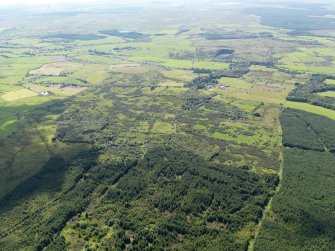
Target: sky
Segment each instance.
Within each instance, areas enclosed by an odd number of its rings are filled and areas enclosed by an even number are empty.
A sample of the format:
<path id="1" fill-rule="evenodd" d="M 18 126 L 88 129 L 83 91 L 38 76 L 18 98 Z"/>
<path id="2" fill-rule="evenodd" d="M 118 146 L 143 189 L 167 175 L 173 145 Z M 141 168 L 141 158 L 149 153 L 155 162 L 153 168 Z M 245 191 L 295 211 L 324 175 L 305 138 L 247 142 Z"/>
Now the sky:
<path id="1" fill-rule="evenodd" d="M 14 5 L 18 4 L 31 5 L 39 5 L 44 4 L 42 5 L 58 4 L 77 3 L 90 3 L 101 2 L 102 0 L 4 0 L 0 0 L 0 5 Z M 137 3 L 144 2 L 150 2 L 147 0 L 103 0 L 103 1 L 110 3 L 114 3 L 118 4 L 123 3 L 134 3 L 139 2 Z"/>
<path id="2" fill-rule="evenodd" d="M 97 1 L 95 0 L 1 0 L 0 3 L 0 5 L 7 5 L 24 4 L 31 5 L 42 4 L 46 4 L 63 3 L 73 2 L 82 3 L 88 3 Z"/>
<path id="3" fill-rule="evenodd" d="M 117 4 L 123 4 L 134 3 L 138 4 L 145 3 L 149 3 L 153 1 L 154 0 L 0 0 L 0 5 L 13 5 L 17 4 L 32 5 L 39 5 L 43 4 L 44 5 L 57 4 L 78 3 L 88 3 L 105 2 Z M 242 2 L 245 0 L 220 0 L 223 2 L 232 2 L 236 1 L 238 2 Z M 317 0 L 290 0 L 294 2 L 299 2 L 303 1 L 308 2 L 314 1 L 315 2 Z M 170 2 L 177 2 L 186 1 L 188 0 L 167 0 Z M 279 0 L 265 0 L 273 2 L 277 1 L 281 1 Z M 255 2 L 258 1 L 266 1 L 264 0 L 255 0 Z M 212 0 L 204 0 L 205 2 L 208 1 L 214 1 Z M 324 2 L 324 0 L 319 1 L 322 2 L 320 1 Z"/>
<path id="4" fill-rule="evenodd" d="M 51 4 L 57 4 L 76 3 L 86 3 L 105 2 L 118 4 L 129 3 L 148 3 L 152 1 L 148 0 L 0 0 L 0 5 L 13 5 L 18 4 L 33 5 L 37 5 L 44 4 L 42 5 Z"/>

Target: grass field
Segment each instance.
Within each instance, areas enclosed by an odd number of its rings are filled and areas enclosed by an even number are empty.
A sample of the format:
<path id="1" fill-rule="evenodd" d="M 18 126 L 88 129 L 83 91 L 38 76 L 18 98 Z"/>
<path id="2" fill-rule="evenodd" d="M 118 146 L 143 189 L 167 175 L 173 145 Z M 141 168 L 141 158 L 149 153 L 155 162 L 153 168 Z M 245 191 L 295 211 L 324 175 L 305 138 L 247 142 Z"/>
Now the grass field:
<path id="1" fill-rule="evenodd" d="M 329 79 L 328 79 L 324 82 L 331 85 L 335 85 L 335 80 Z"/>
<path id="2" fill-rule="evenodd" d="M 108 67 L 100 65 L 93 64 L 88 64 L 86 65 L 81 67 L 72 74 L 70 76 L 71 78 L 76 79 L 82 79 L 87 81 L 92 84 L 96 84 L 101 82 L 107 78 L 108 74 L 108 73 L 106 70 Z"/>
<path id="3" fill-rule="evenodd" d="M 324 108 L 317 106 L 312 105 L 305 103 L 295 102 L 287 101 L 284 106 L 288 108 L 292 108 L 301 110 L 317 114 L 322 115 L 335 120 L 335 111 Z"/>
<path id="4" fill-rule="evenodd" d="M 326 92 L 318 93 L 318 95 L 323 96 L 331 97 L 335 97 L 335 92 L 333 91 L 328 91 Z"/>
<path id="5" fill-rule="evenodd" d="M 72 71 L 77 69 L 81 66 L 83 66 L 81 64 L 70 62 L 61 62 L 57 63 L 53 63 L 44 65 L 41 67 L 37 69 L 33 70 L 30 71 L 29 74 L 34 75 L 39 75 L 56 76 L 60 75 L 62 72 L 67 71 Z"/>
<path id="6" fill-rule="evenodd" d="M 299 49 L 299 51 L 293 53 L 281 54 L 275 55 L 280 58 L 277 66 L 281 68 L 300 72 L 305 73 L 322 74 L 326 74 L 333 75 L 334 59 L 335 51 L 331 48 L 307 48 Z"/>
<path id="7" fill-rule="evenodd" d="M 170 123 L 166 122 L 156 121 L 153 126 L 152 131 L 154 133 L 173 134 L 172 133 L 176 132 L 175 131 L 175 127 Z"/>
<path id="8" fill-rule="evenodd" d="M 253 101 L 257 101 L 272 104 L 281 104 L 285 102 L 288 91 L 278 92 L 279 93 L 269 91 L 255 90 L 252 90 L 248 91 L 227 91 L 226 94 L 229 97 L 231 97 L 244 100 Z"/>
<path id="9" fill-rule="evenodd" d="M 175 59 L 171 59 L 155 57 L 151 57 L 145 56 L 147 57 L 134 57 L 131 59 L 137 62 L 147 62 L 156 64 L 168 67 L 177 68 L 185 68 L 189 69 L 194 68 L 217 69 L 227 69 L 229 65 L 228 63 L 217 62 L 205 61 L 195 61 L 189 60 Z"/>
<path id="10" fill-rule="evenodd" d="M 234 78 L 222 78 L 219 80 L 219 84 L 228 86 L 228 89 L 245 89 L 249 90 L 251 88 L 251 84 L 243 80 Z"/>
<path id="11" fill-rule="evenodd" d="M 19 89 L 14 91 L 8 92 L 2 95 L 1 98 L 9 102 L 30 97 L 37 96 L 38 94 L 30 90 L 26 89 Z"/>
<path id="12" fill-rule="evenodd" d="M 6 85 L 0 85 L 0 94 L 9 93 L 7 92 L 14 91 L 22 89 L 20 86 Z"/>
<path id="13" fill-rule="evenodd" d="M 48 92 L 52 97 L 53 98 L 60 98 L 70 96 L 78 93 L 85 90 L 87 88 L 85 87 L 71 86 L 63 87 L 60 85 L 47 86 L 34 84 L 25 84 L 24 87 L 36 93 Z"/>

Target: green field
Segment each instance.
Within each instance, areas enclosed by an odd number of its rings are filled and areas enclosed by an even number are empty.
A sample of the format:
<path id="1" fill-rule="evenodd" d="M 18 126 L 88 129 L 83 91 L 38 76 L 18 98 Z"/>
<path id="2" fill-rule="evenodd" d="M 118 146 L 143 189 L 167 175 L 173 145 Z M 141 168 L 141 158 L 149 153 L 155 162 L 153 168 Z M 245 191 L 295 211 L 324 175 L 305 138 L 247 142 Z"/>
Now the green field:
<path id="1" fill-rule="evenodd" d="M 1 96 L 2 99 L 8 102 L 15 101 L 21 99 L 32 97 L 37 95 L 38 94 L 34 92 L 27 89 L 19 89 L 21 90 L 17 90 L 9 92 L 6 93 Z"/>
<path id="2" fill-rule="evenodd" d="M 329 97 L 335 97 L 335 92 L 331 91 L 327 91 L 327 92 L 318 93 L 319 95 Z"/>
<path id="3" fill-rule="evenodd" d="M 317 106 L 312 105 L 304 103 L 295 102 L 287 101 L 284 106 L 288 108 L 292 108 L 301 110 L 317 114 L 330 118 L 335 120 L 335 111 L 324 108 Z"/>

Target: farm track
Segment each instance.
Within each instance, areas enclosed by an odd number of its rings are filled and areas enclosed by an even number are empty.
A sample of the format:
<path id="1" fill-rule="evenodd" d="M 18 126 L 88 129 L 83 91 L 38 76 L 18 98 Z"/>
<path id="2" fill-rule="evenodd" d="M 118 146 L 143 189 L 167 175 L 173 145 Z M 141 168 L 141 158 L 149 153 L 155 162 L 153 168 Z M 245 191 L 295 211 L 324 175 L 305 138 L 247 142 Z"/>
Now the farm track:
<path id="1" fill-rule="evenodd" d="M 282 184 L 282 181 L 283 177 L 282 177 L 284 166 L 284 161 L 282 152 L 281 151 L 280 158 L 281 160 L 280 169 L 278 173 L 279 179 L 280 180 L 277 186 L 274 194 L 269 200 L 268 204 L 264 208 L 262 217 L 259 222 L 257 226 L 255 231 L 254 238 L 250 240 L 247 250 L 248 251 L 254 251 L 254 244 L 258 237 L 261 231 L 263 222 L 270 212 L 272 208 L 272 203 L 274 196 L 280 192 Z"/>

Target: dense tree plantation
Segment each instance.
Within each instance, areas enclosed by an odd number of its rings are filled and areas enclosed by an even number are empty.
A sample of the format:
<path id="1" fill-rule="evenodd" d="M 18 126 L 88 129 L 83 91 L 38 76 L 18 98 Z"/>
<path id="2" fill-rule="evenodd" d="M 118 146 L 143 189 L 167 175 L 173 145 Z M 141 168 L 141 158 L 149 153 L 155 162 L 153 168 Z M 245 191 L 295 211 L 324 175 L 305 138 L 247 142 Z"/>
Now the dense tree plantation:
<path id="1" fill-rule="evenodd" d="M 334 170 L 335 158 L 333 154 L 326 152 L 322 152 L 298 149 L 285 149 L 283 154 L 285 167 L 280 192 L 273 198 L 272 205 L 272 209 L 263 222 L 263 228 L 255 245 L 255 250 L 332 250 L 334 246 L 334 235 L 335 229 L 333 213 L 334 207 L 334 194 L 331 188 L 334 184 L 335 171 Z"/>
<path id="2" fill-rule="evenodd" d="M 179 249 L 190 249 L 194 248 L 211 249 L 220 249 L 223 245 L 225 250 L 244 250 L 249 240 L 234 240 L 233 234 L 242 230 L 249 224 L 256 224 L 262 215 L 262 209 L 266 204 L 272 191 L 278 180 L 274 175 L 259 177 L 243 169 L 230 168 L 214 165 L 207 166 L 204 161 L 188 152 L 176 152 L 170 149 L 159 148 L 150 150 L 138 164 L 119 180 L 115 187 L 100 187 L 101 193 L 91 211 L 97 219 L 104 219 L 107 226 L 117 232 L 115 240 L 111 243 L 101 243 L 105 247 L 121 249 L 126 246 L 131 250 L 159 250 L 169 246 Z M 110 219 L 101 208 L 113 208 L 113 215 Z M 73 224 L 83 221 L 82 216 L 74 219 Z M 131 231 L 131 241 L 123 234 Z M 83 236 L 87 235 L 87 232 L 83 231 Z"/>
<path id="3" fill-rule="evenodd" d="M 283 145 L 286 147 L 297 147 L 303 149 L 321 151 L 327 151 L 334 152 L 335 148 L 335 124 L 334 120 L 318 115 L 306 112 L 293 109 L 288 109 L 283 111 L 281 115 L 281 122 L 283 127 L 288 129 L 283 131 Z"/>
<path id="4" fill-rule="evenodd" d="M 260 234 L 255 243 L 255 250 L 332 250 L 334 245 L 334 233 L 335 229 L 333 213 L 333 208 L 334 194 L 331 188 L 334 186 L 335 168 L 334 170 L 335 158 L 334 153 L 328 152 L 333 150 L 334 126 L 335 121 L 325 117 L 306 112 L 290 109 L 286 109 L 281 115 L 281 121 L 283 129 L 283 145 L 286 147 L 283 152 L 283 163 L 284 169 L 279 192 L 274 197 L 271 204 L 271 209 L 267 214 L 262 224 L 262 229 Z"/>

